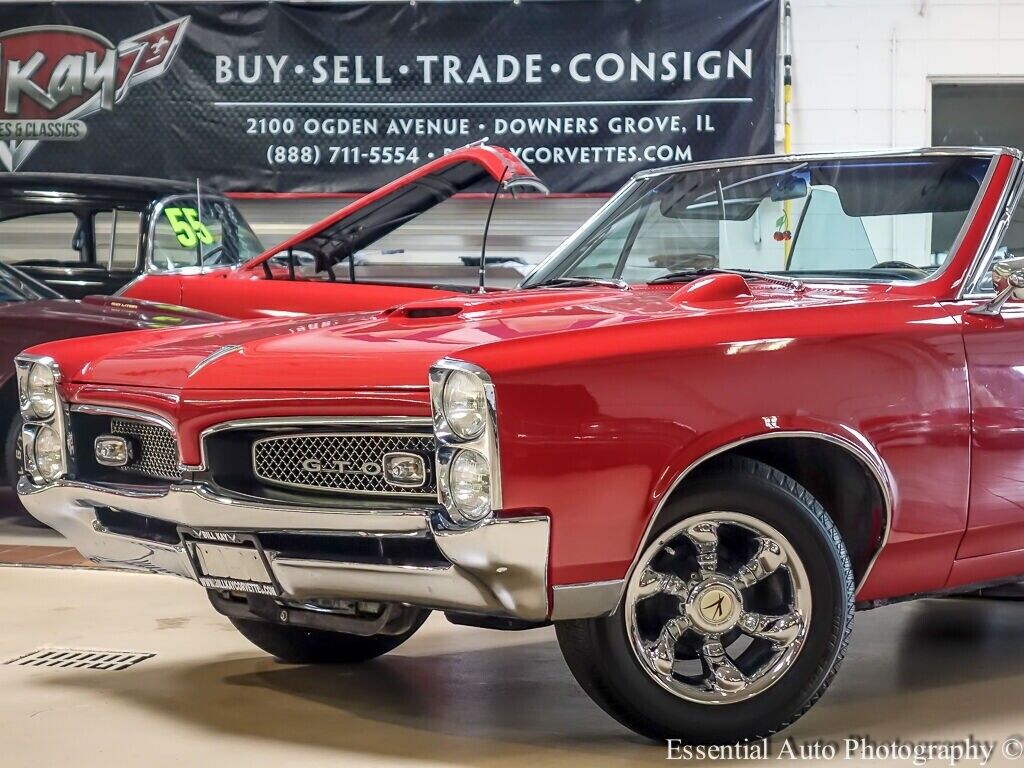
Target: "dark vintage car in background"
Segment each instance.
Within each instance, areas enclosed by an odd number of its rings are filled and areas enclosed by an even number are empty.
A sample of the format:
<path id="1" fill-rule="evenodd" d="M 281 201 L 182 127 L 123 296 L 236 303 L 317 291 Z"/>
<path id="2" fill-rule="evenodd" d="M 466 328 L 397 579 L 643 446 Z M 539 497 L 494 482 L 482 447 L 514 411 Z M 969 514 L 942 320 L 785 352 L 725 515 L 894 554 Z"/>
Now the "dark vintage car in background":
<path id="1" fill-rule="evenodd" d="M 228 265 L 245 261 L 264 249 L 238 209 L 222 195 L 189 184 L 159 179 L 95 175 L 23 173 L 1 173 L 0 178 L 0 261 L 14 265 L 69 298 L 116 293 L 141 275 L 196 267 Z"/>
<path id="2" fill-rule="evenodd" d="M 17 444 L 21 426 L 15 377 L 14 358 L 26 345 L 46 341 L 134 330 L 167 328 L 221 321 L 226 318 L 206 312 L 152 302 L 114 297 L 91 296 L 81 300 L 66 299 L 43 283 L 8 265 L 0 264 L 0 434 L 3 440 L 3 484 L 12 484 L 18 473 Z"/>

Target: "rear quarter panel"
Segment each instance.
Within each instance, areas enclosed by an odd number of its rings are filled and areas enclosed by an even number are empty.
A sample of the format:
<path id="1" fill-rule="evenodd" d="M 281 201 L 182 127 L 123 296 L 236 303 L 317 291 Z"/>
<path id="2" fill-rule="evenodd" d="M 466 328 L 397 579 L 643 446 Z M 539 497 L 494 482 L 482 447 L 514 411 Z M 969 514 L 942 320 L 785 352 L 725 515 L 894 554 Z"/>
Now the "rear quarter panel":
<path id="1" fill-rule="evenodd" d="M 857 599 L 866 600 L 939 588 L 944 584 L 966 524 L 969 463 L 969 406 L 963 342 L 954 323 L 937 304 L 906 299 L 797 308 L 766 308 L 573 331 L 495 343 L 470 349 L 458 357 L 483 366 L 495 379 L 505 508 L 549 510 L 553 523 L 550 569 L 553 585 L 623 578 L 635 555 L 654 509 L 683 470 L 721 445 L 776 429 L 827 433 L 868 446 L 878 453 L 890 478 L 895 507 L 888 543 Z"/>

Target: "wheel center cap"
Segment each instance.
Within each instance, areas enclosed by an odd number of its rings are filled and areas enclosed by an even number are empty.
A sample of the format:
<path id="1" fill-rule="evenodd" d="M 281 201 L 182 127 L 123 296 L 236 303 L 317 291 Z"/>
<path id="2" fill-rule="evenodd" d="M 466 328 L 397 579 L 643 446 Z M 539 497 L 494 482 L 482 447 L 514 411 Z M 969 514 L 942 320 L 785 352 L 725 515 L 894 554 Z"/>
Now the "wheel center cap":
<path id="1" fill-rule="evenodd" d="M 697 628 L 708 632 L 721 633 L 735 625 L 742 607 L 739 596 L 731 586 L 715 581 L 710 581 L 698 586 L 686 604 L 686 612 L 690 620 Z"/>

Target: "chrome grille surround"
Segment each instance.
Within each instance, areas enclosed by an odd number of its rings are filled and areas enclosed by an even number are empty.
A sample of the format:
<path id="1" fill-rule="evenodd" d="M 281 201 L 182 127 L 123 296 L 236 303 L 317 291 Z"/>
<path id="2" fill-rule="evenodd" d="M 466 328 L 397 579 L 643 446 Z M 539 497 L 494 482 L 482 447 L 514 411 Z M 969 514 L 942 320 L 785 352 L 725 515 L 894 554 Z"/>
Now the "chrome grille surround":
<path id="1" fill-rule="evenodd" d="M 138 453 L 128 465 L 116 469 L 122 471 L 170 481 L 181 480 L 183 475 L 179 465 L 179 450 L 176 436 L 171 430 L 153 423 L 117 417 L 112 417 L 110 424 L 111 433 L 132 438 Z"/>
<path id="2" fill-rule="evenodd" d="M 252 445 L 252 465 L 254 477 L 267 484 L 314 491 L 368 495 L 437 497 L 437 488 L 433 470 L 436 447 L 433 435 L 420 433 L 306 432 L 298 434 L 273 435 L 255 440 Z M 384 455 L 395 452 L 416 454 L 423 457 L 428 472 L 424 485 L 417 488 L 401 487 L 386 480 L 381 469 Z M 353 471 L 341 469 L 308 470 L 310 459 L 314 459 L 320 467 L 352 467 Z"/>

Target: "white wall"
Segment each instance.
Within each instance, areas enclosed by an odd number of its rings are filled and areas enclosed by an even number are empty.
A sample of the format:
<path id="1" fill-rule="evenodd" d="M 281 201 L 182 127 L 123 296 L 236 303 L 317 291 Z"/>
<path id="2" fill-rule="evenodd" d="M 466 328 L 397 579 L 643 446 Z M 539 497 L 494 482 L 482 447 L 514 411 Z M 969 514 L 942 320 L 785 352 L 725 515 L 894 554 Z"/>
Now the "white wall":
<path id="1" fill-rule="evenodd" d="M 932 80 L 994 82 L 1010 79 L 1024 80 L 1024 0 L 792 0 L 794 73 L 793 150 L 810 152 L 840 149 L 923 146 L 931 143 L 930 102 Z"/>

